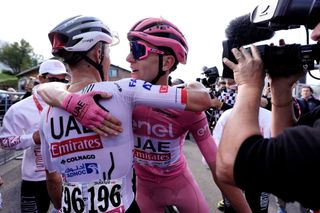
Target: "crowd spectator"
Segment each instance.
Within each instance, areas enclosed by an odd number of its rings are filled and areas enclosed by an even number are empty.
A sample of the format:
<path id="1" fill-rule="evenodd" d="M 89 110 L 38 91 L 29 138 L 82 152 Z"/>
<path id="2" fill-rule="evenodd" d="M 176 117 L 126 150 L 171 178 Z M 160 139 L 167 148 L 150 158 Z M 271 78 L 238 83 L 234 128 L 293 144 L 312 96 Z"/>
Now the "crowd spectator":
<path id="1" fill-rule="evenodd" d="M 320 105 L 320 100 L 316 99 L 313 94 L 313 89 L 312 87 L 308 85 L 305 85 L 301 87 L 300 93 L 301 97 L 296 99 L 300 107 L 301 112 L 300 116 L 302 116 L 307 113 L 311 111 Z"/>
<path id="2" fill-rule="evenodd" d="M 40 148 L 40 138 L 39 131 L 40 113 L 47 106 L 35 90 L 32 95 L 12 105 L 6 113 L 3 120 L 3 125 L 0 131 L 0 148 L 7 150 L 24 150 L 22 165 L 21 169 L 22 177 L 20 198 L 21 212 L 35 213 L 48 211 L 50 204 L 50 199 L 47 191 L 46 182 L 45 170 Z M 63 63 L 57 60 L 47 60 L 40 65 L 39 72 L 39 80 L 41 84 L 48 82 L 48 77 L 52 77 L 64 79 L 67 74 L 66 69 Z"/>

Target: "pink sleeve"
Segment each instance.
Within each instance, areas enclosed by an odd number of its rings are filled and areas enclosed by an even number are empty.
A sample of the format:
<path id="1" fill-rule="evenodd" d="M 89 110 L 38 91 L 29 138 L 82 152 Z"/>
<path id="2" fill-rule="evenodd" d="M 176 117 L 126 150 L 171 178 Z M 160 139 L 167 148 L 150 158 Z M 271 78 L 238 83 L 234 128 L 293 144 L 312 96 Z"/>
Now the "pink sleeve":
<path id="1" fill-rule="evenodd" d="M 200 117 L 203 117 L 197 122 L 191 124 L 189 129 L 193 136 L 201 152 L 205 159 L 208 163 L 212 162 L 216 160 L 217 147 L 211 134 L 206 117 L 204 113 L 200 113 L 202 114 L 196 114 Z"/>

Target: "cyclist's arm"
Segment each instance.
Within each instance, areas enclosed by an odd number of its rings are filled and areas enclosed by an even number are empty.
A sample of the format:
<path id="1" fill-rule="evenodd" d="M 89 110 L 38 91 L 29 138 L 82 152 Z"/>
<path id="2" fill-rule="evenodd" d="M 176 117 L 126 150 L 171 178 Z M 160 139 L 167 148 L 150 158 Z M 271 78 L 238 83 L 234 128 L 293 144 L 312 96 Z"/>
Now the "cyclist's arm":
<path id="1" fill-rule="evenodd" d="M 194 82 L 187 84 L 186 88 L 187 90 L 187 97 L 186 110 L 191 111 L 200 112 L 206 110 L 211 107 L 212 103 L 211 104 L 211 99 L 207 89 L 200 83 L 198 82 Z"/>
<path id="2" fill-rule="evenodd" d="M 37 92 L 46 103 L 51 106 L 57 107 L 61 107 L 61 104 L 63 100 L 69 93 L 67 90 L 67 84 L 58 82 L 50 82 L 52 83 L 40 84 L 37 91 Z"/>
<path id="3" fill-rule="evenodd" d="M 53 106 L 63 108 L 72 114 L 79 103 L 83 106 L 85 105 L 91 110 L 84 110 L 84 114 L 80 113 L 74 115 L 77 120 L 83 125 L 90 128 L 100 135 L 106 136 L 109 135 L 116 135 L 122 132 L 121 122 L 116 118 L 109 113 L 104 110 L 97 105 L 94 98 L 98 94 L 100 98 L 110 98 L 113 96 L 107 93 L 97 92 L 93 91 L 85 94 L 72 94 L 65 89 L 67 89 L 66 84 L 56 82 L 41 84 L 38 89 L 38 93 L 47 104 Z"/>
<path id="4" fill-rule="evenodd" d="M 30 147 L 31 146 L 35 145 L 37 141 L 35 141 L 33 137 L 34 133 L 26 133 L 27 129 L 31 127 L 24 126 L 27 125 L 20 121 L 19 120 L 17 113 L 15 108 L 11 107 L 6 113 L 3 120 L 3 124 L 1 129 L 0 130 L 0 146 L 2 149 L 13 150 L 22 150 Z"/>
<path id="5" fill-rule="evenodd" d="M 193 111 L 203 111 L 211 106 L 210 98 L 209 94 L 207 90 L 201 83 L 197 82 L 193 82 L 188 84 L 186 88 L 187 92 L 186 97 L 186 110 Z M 49 83 L 43 84 L 39 86 L 38 93 L 43 99 L 46 103 L 52 106 L 61 107 L 63 101 L 69 93 L 66 89 L 66 84 L 56 82 Z M 98 93 L 104 95 L 103 98 L 108 98 L 111 96 L 106 93 Z"/>
<path id="6" fill-rule="evenodd" d="M 56 172 L 50 173 L 46 170 L 46 181 L 48 193 L 55 208 L 57 209 L 61 209 L 62 191 L 62 179 L 60 174 Z"/>

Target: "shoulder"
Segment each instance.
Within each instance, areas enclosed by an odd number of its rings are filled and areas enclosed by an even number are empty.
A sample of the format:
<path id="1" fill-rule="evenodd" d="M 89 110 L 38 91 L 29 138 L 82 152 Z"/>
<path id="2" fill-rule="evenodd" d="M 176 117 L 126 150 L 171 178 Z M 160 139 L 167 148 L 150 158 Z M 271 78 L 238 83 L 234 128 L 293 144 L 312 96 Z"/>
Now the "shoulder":
<path id="1" fill-rule="evenodd" d="M 224 120 L 228 119 L 228 118 L 230 115 L 232 111 L 232 107 L 231 109 L 225 110 L 221 115 L 219 119 L 219 120 L 222 119 L 220 120 Z"/>

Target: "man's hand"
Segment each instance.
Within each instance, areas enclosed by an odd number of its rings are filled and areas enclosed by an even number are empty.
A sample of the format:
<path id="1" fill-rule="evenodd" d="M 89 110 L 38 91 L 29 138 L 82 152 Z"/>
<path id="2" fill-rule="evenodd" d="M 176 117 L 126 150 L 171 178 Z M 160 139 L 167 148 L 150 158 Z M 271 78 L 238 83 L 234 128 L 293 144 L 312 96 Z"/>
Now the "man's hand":
<path id="1" fill-rule="evenodd" d="M 239 50 L 235 48 L 232 49 L 233 54 L 235 57 L 238 63 L 236 64 L 226 58 L 223 59 L 224 63 L 231 69 L 233 70 L 234 74 L 234 78 L 237 83 L 238 87 L 242 87 L 240 86 L 245 85 L 252 87 L 259 88 L 262 90 L 264 83 L 265 72 L 263 70 L 263 63 L 258 50 L 254 45 L 253 46 L 252 44 L 251 49 L 252 54 L 250 54 L 247 50 L 242 47 Z"/>
<path id="2" fill-rule="evenodd" d="M 75 116 L 76 119 L 84 126 L 89 128 L 93 130 L 98 134 L 103 136 L 112 135 L 117 135 L 123 131 L 121 126 L 121 122 L 110 114 L 107 109 L 103 109 L 101 105 L 97 102 L 101 99 L 108 99 L 112 97 L 112 94 L 104 93 L 96 91 L 92 91 L 85 94 L 75 94 L 71 93 L 66 96 L 63 100 L 61 106 L 63 108 L 70 113 Z"/>
<path id="3" fill-rule="evenodd" d="M 36 131 L 34 132 L 32 138 L 33 136 L 34 143 L 38 145 L 41 144 L 40 136 L 39 131 Z"/>

